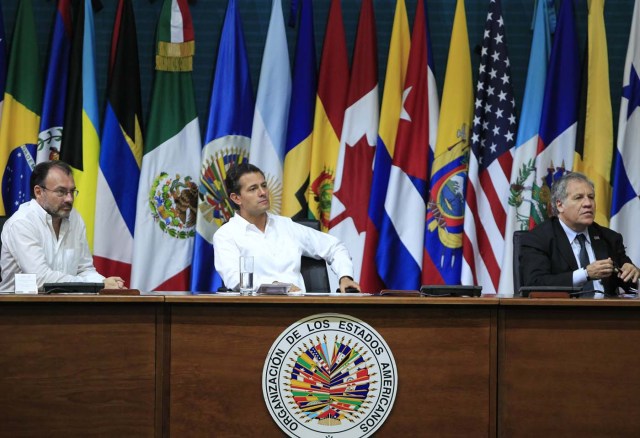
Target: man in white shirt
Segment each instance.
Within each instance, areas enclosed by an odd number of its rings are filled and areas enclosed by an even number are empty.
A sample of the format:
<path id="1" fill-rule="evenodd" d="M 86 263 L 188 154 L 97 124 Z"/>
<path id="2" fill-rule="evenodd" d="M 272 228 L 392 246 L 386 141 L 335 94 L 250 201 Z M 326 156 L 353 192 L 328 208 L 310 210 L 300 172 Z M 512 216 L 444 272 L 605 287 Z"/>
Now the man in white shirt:
<path id="1" fill-rule="evenodd" d="M 576 172 L 570 172 L 554 182 L 551 188 L 551 205 L 554 216 L 522 236 L 520 263 L 524 286 L 575 286 L 583 288 L 585 292 L 598 291 L 611 296 L 617 295 L 619 286 L 626 290 L 637 287 L 640 271 L 632 262 L 626 253 L 623 238 L 619 233 L 598 224 L 594 221 L 596 208 L 594 184 L 583 174 Z"/>
<path id="2" fill-rule="evenodd" d="M 50 161 L 36 164 L 31 177 L 30 186 L 33 199 L 23 204 L 6 222 L 1 235 L 2 247 L 0 258 L 1 277 L 0 291 L 9 292 L 14 290 L 14 277 L 16 273 L 35 273 L 39 290 L 46 283 L 75 282 L 104 282 L 105 288 L 120 289 L 124 287 L 124 281 L 119 277 L 106 278 L 98 273 L 94 266 L 87 242 L 85 225 L 79 213 L 73 209 L 73 202 L 78 194 L 71 169 L 66 163 L 59 161 Z"/>
<path id="3" fill-rule="evenodd" d="M 263 172 L 255 166 L 244 162 L 229 169 L 225 182 L 229 197 L 237 211 L 235 215 L 214 234 L 215 267 L 227 287 L 234 290 L 239 285 L 239 256 L 253 256 L 255 261 L 254 268 L 254 285 L 277 282 L 294 284 L 294 290 L 306 290 L 300 270 L 302 255 L 324 259 L 339 278 L 340 291 L 344 293 L 348 287 L 360 290 L 360 286 L 353 280 L 353 266 L 347 248 L 335 237 L 296 223 L 289 218 L 268 213 L 270 207 L 269 192 Z"/>

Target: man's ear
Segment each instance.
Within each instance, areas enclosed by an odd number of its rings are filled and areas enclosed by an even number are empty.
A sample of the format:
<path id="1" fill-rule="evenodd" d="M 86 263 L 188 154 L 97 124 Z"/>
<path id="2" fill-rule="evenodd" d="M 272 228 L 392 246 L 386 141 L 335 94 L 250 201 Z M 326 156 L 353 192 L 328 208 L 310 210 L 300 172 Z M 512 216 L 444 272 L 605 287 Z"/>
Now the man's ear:
<path id="1" fill-rule="evenodd" d="M 239 206 L 241 204 L 239 195 L 235 193 L 231 193 L 229 196 L 230 199 Z"/>

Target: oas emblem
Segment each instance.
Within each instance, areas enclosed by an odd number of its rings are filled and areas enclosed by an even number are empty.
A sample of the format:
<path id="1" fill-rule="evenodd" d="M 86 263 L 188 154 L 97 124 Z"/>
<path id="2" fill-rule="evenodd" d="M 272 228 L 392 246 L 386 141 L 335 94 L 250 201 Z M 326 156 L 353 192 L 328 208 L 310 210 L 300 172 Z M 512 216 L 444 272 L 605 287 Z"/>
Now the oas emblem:
<path id="1" fill-rule="evenodd" d="M 150 210 L 154 219 L 162 230 L 171 236 L 182 239 L 193 237 L 195 233 L 197 198 L 198 188 L 190 176 L 182 177 L 178 174 L 172 179 L 167 172 L 162 172 L 154 179 L 148 198 Z"/>
<path id="2" fill-rule="evenodd" d="M 387 419 L 395 400 L 398 380 L 395 360 L 386 342 L 374 329 L 364 322 L 351 316 L 339 314 L 318 314 L 303 319 L 291 325 L 276 340 L 269 351 L 264 365 L 262 380 L 264 398 L 271 416 L 281 429 L 291 437 L 367 437 L 374 433 Z"/>

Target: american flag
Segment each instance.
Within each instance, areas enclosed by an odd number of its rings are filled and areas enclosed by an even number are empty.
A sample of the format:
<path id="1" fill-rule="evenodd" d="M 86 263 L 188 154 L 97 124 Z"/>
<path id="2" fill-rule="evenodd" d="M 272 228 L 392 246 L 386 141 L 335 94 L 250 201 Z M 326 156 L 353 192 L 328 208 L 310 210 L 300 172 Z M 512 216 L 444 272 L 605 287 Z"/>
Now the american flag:
<path id="1" fill-rule="evenodd" d="M 471 137 L 471 149 L 465 209 L 462 280 L 462 284 L 478 284 L 483 286 L 483 293 L 495 293 L 498 287 L 504 248 L 507 204 L 509 196 L 509 182 L 513 160 L 512 149 L 515 144 L 517 128 L 509 58 L 506 44 L 505 29 L 500 0 L 490 0 L 482 44 Z"/>

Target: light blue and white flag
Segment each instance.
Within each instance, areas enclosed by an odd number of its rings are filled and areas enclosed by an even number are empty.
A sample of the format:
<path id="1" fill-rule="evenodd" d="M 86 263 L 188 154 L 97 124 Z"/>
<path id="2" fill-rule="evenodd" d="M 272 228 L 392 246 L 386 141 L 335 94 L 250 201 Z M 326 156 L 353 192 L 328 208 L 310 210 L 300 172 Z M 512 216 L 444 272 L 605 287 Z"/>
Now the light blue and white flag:
<path id="1" fill-rule="evenodd" d="M 271 18 L 267 34 L 262 63 L 255 111 L 254 115 L 249 158 L 251 163 L 259 167 L 264 172 L 270 192 L 271 211 L 277 214 L 281 212 L 283 183 L 283 165 L 291 91 L 291 77 L 289 56 L 281 0 L 273 0 L 272 5 Z"/>
<path id="2" fill-rule="evenodd" d="M 529 229 L 529 220 L 531 209 L 532 188 L 535 178 L 535 158 L 537 153 L 538 137 L 548 62 L 551 46 L 551 36 L 549 18 L 546 1 L 538 1 L 535 13 L 533 34 L 526 82 L 521 114 L 516 141 L 516 147 L 511 151 L 514 155 L 511 175 L 504 246 L 504 254 L 502 260 L 502 267 L 512 267 L 513 253 L 513 231 Z M 513 294 L 513 274 L 512 269 L 502 269 L 497 293 L 506 294 Z"/>

